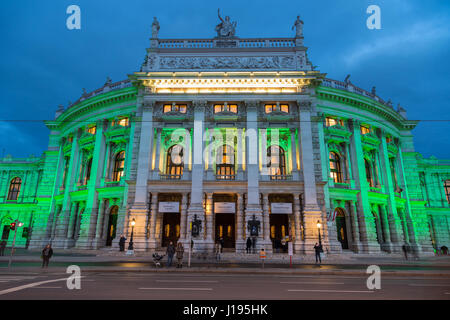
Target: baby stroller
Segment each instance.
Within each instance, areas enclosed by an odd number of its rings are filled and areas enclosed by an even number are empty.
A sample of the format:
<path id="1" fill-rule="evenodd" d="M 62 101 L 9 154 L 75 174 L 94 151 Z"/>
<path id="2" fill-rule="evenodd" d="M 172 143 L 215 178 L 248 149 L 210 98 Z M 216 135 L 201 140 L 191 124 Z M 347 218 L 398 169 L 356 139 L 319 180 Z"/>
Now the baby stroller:
<path id="1" fill-rule="evenodd" d="M 164 256 L 165 255 L 160 255 L 157 253 L 155 253 L 151 256 L 153 257 L 153 261 L 155 265 L 155 267 L 160 267 L 162 266 L 160 261 L 161 261 Z"/>

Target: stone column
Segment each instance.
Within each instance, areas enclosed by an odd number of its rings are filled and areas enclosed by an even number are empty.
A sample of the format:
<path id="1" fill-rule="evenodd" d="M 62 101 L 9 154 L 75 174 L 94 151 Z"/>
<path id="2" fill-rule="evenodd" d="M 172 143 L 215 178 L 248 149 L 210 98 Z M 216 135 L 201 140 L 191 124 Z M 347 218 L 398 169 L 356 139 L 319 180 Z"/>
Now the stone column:
<path id="1" fill-rule="evenodd" d="M 188 210 L 188 219 L 187 223 L 189 226 L 192 220 L 193 222 L 195 215 L 201 222 L 201 227 L 202 229 L 198 237 L 193 238 L 194 244 L 194 251 L 212 251 L 214 247 L 214 243 L 208 239 L 204 239 L 205 225 L 205 214 L 203 206 L 203 188 L 204 166 L 204 138 L 203 140 L 205 109 L 207 105 L 205 101 L 194 101 L 194 119 L 193 142 L 193 154 L 192 177 L 191 193 L 190 204 Z"/>
<path id="2" fill-rule="evenodd" d="M 236 253 L 244 253 L 245 251 L 245 245 L 244 232 L 243 227 L 244 229 L 243 216 L 243 196 L 241 193 L 237 193 L 237 201 L 236 222 L 236 236 L 237 234 L 235 247 L 236 249 Z"/>
<path id="3" fill-rule="evenodd" d="M 381 207 L 380 205 L 380 219 L 383 226 L 384 236 L 385 244 L 384 242 L 384 247 L 387 252 L 392 252 L 392 245 L 390 232 L 389 225 L 387 219 L 387 210 L 386 206 L 382 205 Z"/>
<path id="4" fill-rule="evenodd" d="M 182 242 L 185 247 L 186 247 L 187 238 L 187 193 L 182 193 L 181 209 L 180 216 L 180 237 L 179 241 Z"/>
<path id="5" fill-rule="evenodd" d="M 352 234 L 353 239 L 352 244 L 352 252 L 353 250 L 356 254 L 357 253 L 361 252 L 362 248 L 360 240 L 360 233 L 358 219 L 357 206 L 354 201 L 349 201 L 350 215 L 351 218 Z"/>
<path id="6" fill-rule="evenodd" d="M 292 166 L 292 170 L 291 172 L 293 181 L 298 181 L 299 177 L 298 167 L 297 156 L 297 148 L 296 135 L 296 131 L 295 127 L 290 129 L 291 143 L 291 150 Z"/>
<path id="7" fill-rule="evenodd" d="M 390 230 L 390 234 L 389 239 L 392 241 L 390 247 L 391 251 L 397 252 L 401 252 L 402 244 L 398 236 L 398 231 L 396 227 L 397 222 L 394 221 L 399 219 L 397 213 L 397 207 L 395 197 L 394 188 L 395 183 L 391 173 L 387 146 L 386 139 L 386 133 L 383 131 L 381 135 L 380 153 L 381 167 L 383 175 L 385 178 L 385 189 L 389 196 L 387 200 L 387 209 L 386 213 L 387 217 L 390 217 L 391 223 L 389 228 Z"/>
<path id="8" fill-rule="evenodd" d="M 255 216 L 256 221 L 260 221 L 261 229 L 256 240 L 256 250 L 259 251 L 263 246 L 267 251 L 268 247 L 268 243 L 265 243 L 263 236 L 264 222 L 262 218 L 262 211 L 260 202 L 259 183 L 258 148 L 259 144 L 258 133 L 258 119 L 257 115 L 259 102 L 255 101 L 246 101 L 247 113 L 247 131 L 246 140 L 247 172 L 247 187 L 248 185 L 247 201 L 245 211 L 245 225 Z"/>
<path id="9" fill-rule="evenodd" d="M 263 214 L 264 238 L 265 250 L 268 254 L 273 252 L 273 247 L 272 242 L 270 236 L 270 210 L 269 205 L 268 193 L 264 193 L 263 196 Z"/>
<path id="10" fill-rule="evenodd" d="M 153 120 L 154 102 L 153 100 L 145 101 L 143 96 L 139 96 L 137 99 L 137 108 L 142 114 L 142 121 L 137 125 L 136 132 L 140 137 L 139 144 L 139 149 L 137 157 L 137 167 L 135 191 L 135 197 L 127 216 L 125 220 L 128 222 L 128 225 L 124 225 L 124 232 L 129 229 L 129 223 L 135 218 L 134 234 L 133 235 L 134 251 L 142 251 L 147 248 L 146 239 L 147 227 L 146 222 L 148 211 L 148 184 L 150 169 L 150 165 L 153 136 Z"/>
<path id="11" fill-rule="evenodd" d="M 152 192 L 151 197 L 152 200 L 150 208 L 150 212 L 149 233 L 149 237 L 147 241 L 147 249 L 156 250 L 158 246 L 157 246 L 156 225 L 156 220 L 158 212 L 158 193 L 154 192 Z"/>
<path id="12" fill-rule="evenodd" d="M 213 224 L 214 211 L 213 206 L 213 193 L 207 193 L 206 196 L 207 196 L 206 201 L 206 213 L 205 211 L 206 219 L 206 241 L 214 243 Z"/>
<path id="13" fill-rule="evenodd" d="M 351 151 L 352 167 L 355 168 L 355 187 L 361 191 L 358 194 L 358 214 L 359 221 L 358 221 L 360 233 L 360 239 L 363 252 L 368 253 L 376 253 L 380 252 L 380 246 L 376 240 L 376 227 L 369 203 L 368 193 L 370 188 L 366 178 L 363 148 L 362 147 L 360 128 L 360 123 L 354 119 L 352 122 L 352 133 L 350 147 Z"/>
<path id="14" fill-rule="evenodd" d="M 103 199 L 99 199 L 99 201 L 98 208 L 99 208 L 96 226 L 95 238 L 92 244 L 93 249 L 97 249 L 105 245 L 101 240 L 102 238 L 102 234 L 103 224 L 105 217 L 105 210 L 106 212 L 105 204 L 105 200 Z"/>
<path id="15" fill-rule="evenodd" d="M 296 193 L 293 194 L 294 200 L 293 204 L 294 214 L 295 231 L 294 248 L 294 252 L 297 253 L 304 253 L 304 241 L 302 240 L 301 229 L 300 204 L 300 194 Z"/>
<path id="16" fill-rule="evenodd" d="M 314 150 L 312 140 L 313 136 L 312 134 L 311 117 L 312 105 L 310 101 L 299 100 L 298 102 L 300 118 L 300 143 L 302 152 L 301 154 L 303 178 L 304 178 L 304 198 L 305 200 L 303 214 L 304 220 L 305 252 L 313 252 L 313 248 L 319 237 L 317 226 L 317 221 L 320 221 L 323 227 L 321 230 L 322 235 L 322 243 L 325 248 L 328 244 L 328 237 L 326 234 L 326 220 L 322 216 L 322 212 L 319 207 L 317 201 L 315 170 L 314 159 Z"/>

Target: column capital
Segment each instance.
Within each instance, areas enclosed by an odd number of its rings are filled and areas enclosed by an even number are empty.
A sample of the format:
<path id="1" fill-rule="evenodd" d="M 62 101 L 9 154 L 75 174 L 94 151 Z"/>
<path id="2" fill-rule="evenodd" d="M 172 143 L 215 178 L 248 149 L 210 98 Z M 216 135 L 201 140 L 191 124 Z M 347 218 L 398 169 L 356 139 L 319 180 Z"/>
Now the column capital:
<path id="1" fill-rule="evenodd" d="M 143 112 L 149 112 L 153 111 L 154 105 L 155 107 L 156 101 L 154 100 L 144 100 L 144 102 L 142 104 Z"/>
<path id="2" fill-rule="evenodd" d="M 297 104 L 299 108 L 299 111 L 311 111 L 312 109 L 312 102 L 307 100 L 297 100 Z"/>

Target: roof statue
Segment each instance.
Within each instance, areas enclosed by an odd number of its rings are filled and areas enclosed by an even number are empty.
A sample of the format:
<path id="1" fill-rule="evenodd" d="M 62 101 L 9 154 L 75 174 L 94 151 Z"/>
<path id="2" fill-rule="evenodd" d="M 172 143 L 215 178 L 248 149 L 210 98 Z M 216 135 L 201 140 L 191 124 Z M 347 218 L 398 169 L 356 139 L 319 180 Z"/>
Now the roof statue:
<path id="1" fill-rule="evenodd" d="M 217 37 L 220 38 L 231 38 L 235 36 L 235 31 L 236 25 L 237 23 L 235 21 L 233 22 L 230 21 L 230 17 L 228 16 L 225 17 L 225 21 L 220 15 L 220 9 L 218 9 L 218 16 L 221 21 L 215 28 L 215 30 L 217 33 Z"/>
<path id="2" fill-rule="evenodd" d="M 296 29 L 296 36 L 294 37 L 298 38 L 303 37 L 303 24 L 304 24 L 302 20 L 300 20 L 300 16 L 297 16 L 297 18 L 292 27 L 292 30 Z"/>
<path id="3" fill-rule="evenodd" d="M 156 39 L 158 37 L 158 33 L 160 29 L 160 27 L 159 22 L 158 22 L 156 17 L 154 17 L 152 24 L 152 38 Z"/>

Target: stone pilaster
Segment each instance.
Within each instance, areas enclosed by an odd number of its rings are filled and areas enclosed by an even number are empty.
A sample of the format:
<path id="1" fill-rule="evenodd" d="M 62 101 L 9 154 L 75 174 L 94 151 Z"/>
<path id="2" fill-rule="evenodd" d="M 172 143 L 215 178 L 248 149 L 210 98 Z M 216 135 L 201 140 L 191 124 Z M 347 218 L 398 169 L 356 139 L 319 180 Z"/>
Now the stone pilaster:
<path id="1" fill-rule="evenodd" d="M 236 249 L 236 253 L 241 253 L 245 252 L 245 248 L 246 244 L 245 243 L 246 239 L 244 239 L 244 235 L 243 210 L 243 196 L 241 193 L 237 193 L 237 201 L 236 222 L 236 245 L 235 243 Z"/>

